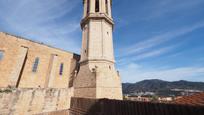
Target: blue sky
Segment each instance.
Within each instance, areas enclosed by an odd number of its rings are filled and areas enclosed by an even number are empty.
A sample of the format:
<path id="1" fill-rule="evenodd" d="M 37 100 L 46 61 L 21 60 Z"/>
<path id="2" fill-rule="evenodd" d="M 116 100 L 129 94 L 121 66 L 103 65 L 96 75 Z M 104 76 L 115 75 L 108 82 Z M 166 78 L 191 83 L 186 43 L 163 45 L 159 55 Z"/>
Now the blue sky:
<path id="1" fill-rule="evenodd" d="M 159 79 L 171 81 L 179 80 L 204 81 L 204 0 L 113 0 L 113 15 L 115 23 L 114 34 L 115 55 L 117 64 L 116 65 L 120 72 L 123 82 L 135 82 L 146 79 Z M 81 32 L 79 23 L 82 16 L 82 0 L 5 0 L 0 0 L 0 31 L 6 32 L 51 45 L 55 47 L 78 53 L 80 52 L 81 44 Z"/>

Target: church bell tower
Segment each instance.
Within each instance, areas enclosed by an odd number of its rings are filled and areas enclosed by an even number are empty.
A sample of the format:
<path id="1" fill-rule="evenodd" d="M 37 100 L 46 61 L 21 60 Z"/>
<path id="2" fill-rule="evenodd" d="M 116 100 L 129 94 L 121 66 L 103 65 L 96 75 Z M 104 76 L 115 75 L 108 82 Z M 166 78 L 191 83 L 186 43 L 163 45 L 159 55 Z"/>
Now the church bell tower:
<path id="1" fill-rule="evenodd" d="M 83 0 L 84 9 L 83 18 L 81 22 L 82 34 L 82 44 L 81 53 L 80 68 L 78 73 L 74 81 L 74 97 L 93 98 L 101 98 L 118 99 L 122 99 L 122 92 L 120 76 L 119 75 L 115 68 L 115 64 L 113 46 L 113 35 L 112 35 L 114 23 L 113 21 L 111 12 L 112 0 Z"/>

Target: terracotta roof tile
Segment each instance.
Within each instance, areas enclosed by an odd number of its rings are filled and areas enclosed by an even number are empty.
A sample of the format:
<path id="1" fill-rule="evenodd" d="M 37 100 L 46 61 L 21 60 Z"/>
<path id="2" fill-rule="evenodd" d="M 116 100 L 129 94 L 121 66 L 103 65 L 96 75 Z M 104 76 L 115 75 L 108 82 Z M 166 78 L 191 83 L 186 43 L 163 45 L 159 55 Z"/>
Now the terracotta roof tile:
<path id="1" fill-rule="evenodd" d="M 190 96 L 186 96 L 178 99 L 174 101 L 174 103 L 179 104 L 191 105 L 200 106 L 204 106 L 204 92 L 200 93 L 198 93 Z"/>

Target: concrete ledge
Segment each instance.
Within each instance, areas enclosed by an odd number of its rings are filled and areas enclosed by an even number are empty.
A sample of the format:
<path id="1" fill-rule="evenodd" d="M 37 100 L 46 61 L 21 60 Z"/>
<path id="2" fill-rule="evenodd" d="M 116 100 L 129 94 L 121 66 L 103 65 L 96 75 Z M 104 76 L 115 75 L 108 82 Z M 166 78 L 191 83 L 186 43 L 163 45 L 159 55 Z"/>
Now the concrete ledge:
<path id="1" fill-rule="evenodd" d="M 58 111 L 49 112 L 36 114 L 34 115 L 69 115 L 69 110 L 60 110 Z"/>

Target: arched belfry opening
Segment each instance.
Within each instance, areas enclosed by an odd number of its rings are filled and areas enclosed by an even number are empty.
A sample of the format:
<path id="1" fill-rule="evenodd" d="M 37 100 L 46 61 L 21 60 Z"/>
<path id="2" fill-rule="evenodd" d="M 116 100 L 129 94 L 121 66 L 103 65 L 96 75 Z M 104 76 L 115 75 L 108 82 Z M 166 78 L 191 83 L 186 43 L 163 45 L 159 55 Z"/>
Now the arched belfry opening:
<path id="1" fill-rule="evenodd" d="M 90 11 L 90 0 L 87 0 L 87 15 Z"/>
<path id="2" fill-rule="evenodd" d="M 99 10 L 100 5 L 99 4 L 99 0 L 96 0 L 95 3 L 95 12 L 99 12 L 100 8 Z"/>
<path id="3" fill-rule="evenodd" d="M 97 13 L 103 14 L 107 14 L 105 15 L 111 18 L 112 18 L 111 8 L 112 6 L 112 0 L 83 0 L 84 9 L 84 13 L 83 18 L 86 17 L 91 14 L 92 15 L 96 14 L 95 13 L 99 14 Z"/>
<path id="4" fill-rule="evenodd" d="M 106 0 L 105 4 L 106 8 L 105 6 L 106 10 L 106 13 L 109 14 L 108 11 L 108 0 Z"/>

